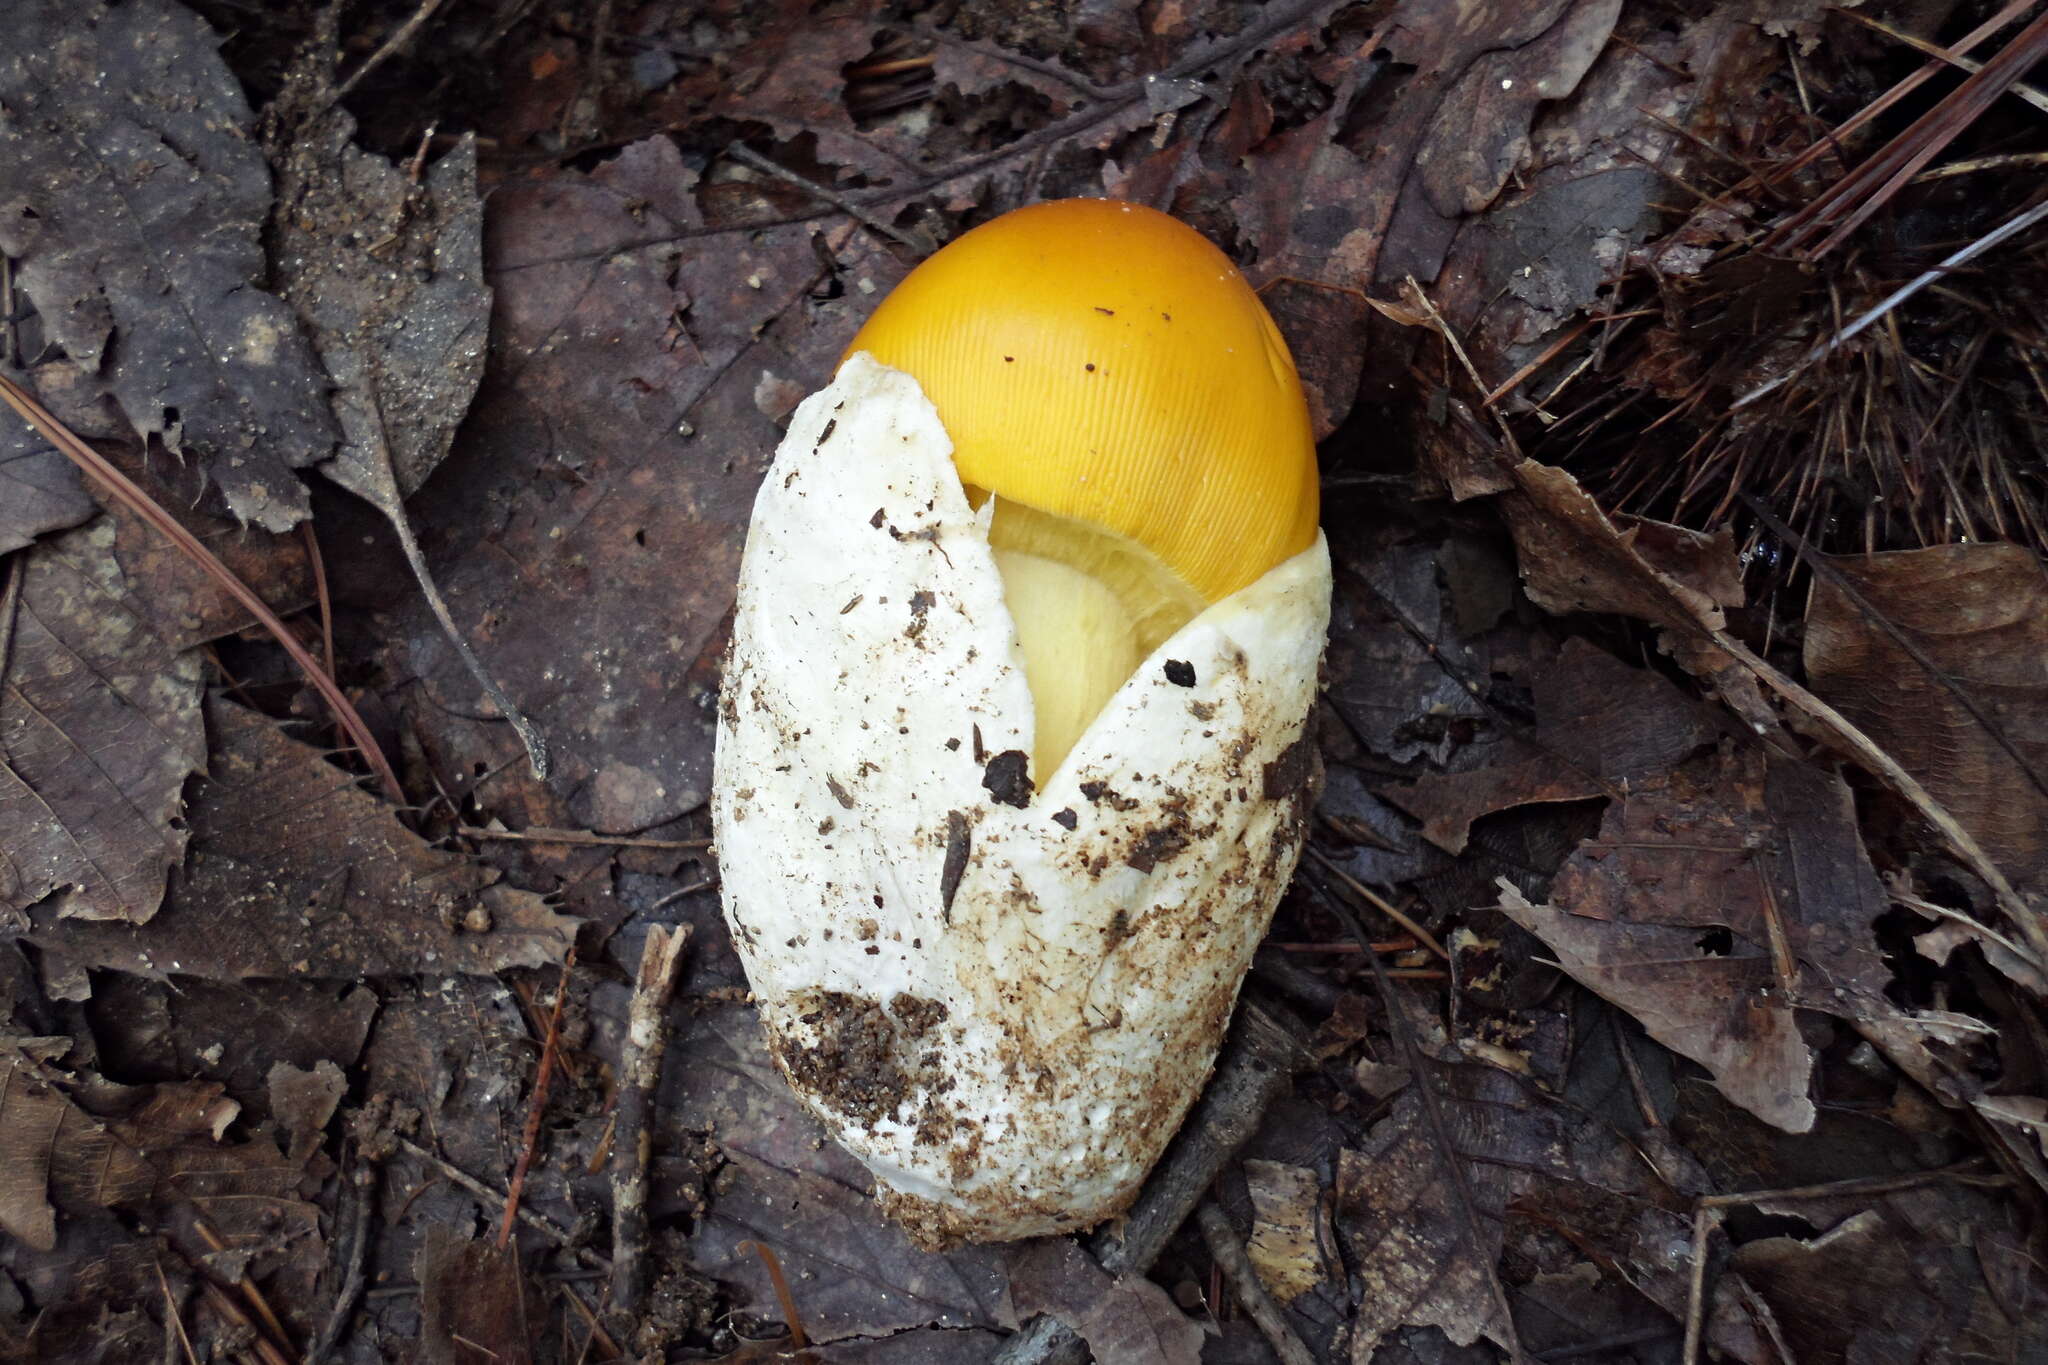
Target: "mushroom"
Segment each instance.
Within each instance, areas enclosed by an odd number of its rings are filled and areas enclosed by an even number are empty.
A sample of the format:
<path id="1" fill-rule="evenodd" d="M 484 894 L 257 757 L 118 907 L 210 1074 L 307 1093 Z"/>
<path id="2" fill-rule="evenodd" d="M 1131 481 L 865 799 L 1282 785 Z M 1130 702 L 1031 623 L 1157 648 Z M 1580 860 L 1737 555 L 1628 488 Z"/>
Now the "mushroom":
<path id="1" fill-rule="evenodd" d="M 712 808 L 726 912 L 778 1066 L 834 1137 L 874 1173 L 885 1205 L 923 1245 L 1027 1237 L 1091 1225 L 1123 1210 L 1207 1079 L 1245 972 L 1298 856 L 1316 768 L 1305 736 L 1328 619 L 1330 586 L 1309 420 L 1292 359 L 1262 304 L 1225 257 L 1190 227 L 1138 205 L 1075 199 L 1018 210 L 967 233 L 909 274 L 859 333 L 832 384 L 800 405 L 758 496 L 741 570 L 732 649 L 721 696 Z"/>

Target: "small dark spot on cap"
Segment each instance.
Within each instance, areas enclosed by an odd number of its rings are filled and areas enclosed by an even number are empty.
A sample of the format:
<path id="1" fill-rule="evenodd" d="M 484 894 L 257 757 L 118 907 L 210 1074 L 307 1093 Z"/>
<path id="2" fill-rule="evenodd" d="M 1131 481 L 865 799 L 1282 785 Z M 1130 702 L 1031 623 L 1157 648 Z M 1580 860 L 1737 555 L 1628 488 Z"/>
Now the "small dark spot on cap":
<path id="1" fill-rule="evenodd" d="M 885 519 L 885 508 L 878 507 L 869 521 L 870 528 L 879 529 L 883 526 Z"/>
<path id="2" fill-rule="evenodd" d="M 1014 363 L 1015 357 L 1006 354 L 1003 358 L 1005 363 Z"/>
<path id="3" fill-rule="evenodd" d="M 830 833 L 834 827 L 835 822 L 833 818 L 828 816 L 820 822 L 817 828 L 817 834 L 822 835 Z"/>
<path id="4" fill-rule="evenodd" d="M 853 809 L 855 804 L 853 796 L 834 778 L 827 776 L 827 782 L 828 790 L 843 809 Z"/>
<path id="5" fill-rule="evenodd" d="M 1164 665 L 1164 676 L 1168 682 L 1181 687 L 1193 687 L 1196 682 L 1196 672 L 1191 662 L 1182 660 L 1167 660 Z"/>
<path id="6" fill-rule="evenodd" d="M 961 745 L 961 740 L 957 737 L 947 739 L 945 746 L 948 751 L 957 751 Z"/>
<path id="7" fill-rule="evenodd" d="M 1070 831 L 1077 827 L 1078 819 L 1076 812 L 1071 808 L 1067 808 L 1053 814 L 1051 818 L 1057 824 Z"/>
<path id="8" fill-rule="evenodd" d="M 1099 306 L 1095 306 L 1093 310 L 1106 316 L 1115 316 L 1114 310 L 1106 307 Z"/>
<path id="9" fill-rule="evenodd" d="M 814 451 L 822 448 L 823 444 L 830 440 L 836 429 L 836 418 L 829 418 L 822 432 Z"/>
<path id="10" fill-rule="evenodd" d="M 1028 757 L 1021 749 L 1012 749 L 997 754 L 987 762 L 982 783 L 997 801 L 1020 809 L 1027 806 L 1034 789 L 1028 773 Z"/>
<path id="11" fill-rule="evenodd" d="M 1083 366 L 1086 371 L 1091 373 L 1096 371 L 1096 364 L 1089 362 Z"/>

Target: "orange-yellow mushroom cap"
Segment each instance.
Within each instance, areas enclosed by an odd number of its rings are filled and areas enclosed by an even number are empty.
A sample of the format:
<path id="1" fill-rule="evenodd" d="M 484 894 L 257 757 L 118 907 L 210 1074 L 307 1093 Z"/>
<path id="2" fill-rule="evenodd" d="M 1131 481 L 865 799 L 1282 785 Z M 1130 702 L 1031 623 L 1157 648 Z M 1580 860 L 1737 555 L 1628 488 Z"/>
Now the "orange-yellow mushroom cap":
<path id="1" fill-rule="evenodd" d="M 1319 514 L 1312 426 L 1293 360 L 1263 304 L 1228 259 L 1197 231 L 1156 210 L 1112 200 L 1072 199 L 1021 208 L 965 234 L 920 265 L 887 297 L 849 347 L 913 375 L 933 402 L 953 442 L 961 481 L 1017 503 L 1133 539 L 1151 551 L 1206 601 L 1220 600 L 1313 543 Z"/>

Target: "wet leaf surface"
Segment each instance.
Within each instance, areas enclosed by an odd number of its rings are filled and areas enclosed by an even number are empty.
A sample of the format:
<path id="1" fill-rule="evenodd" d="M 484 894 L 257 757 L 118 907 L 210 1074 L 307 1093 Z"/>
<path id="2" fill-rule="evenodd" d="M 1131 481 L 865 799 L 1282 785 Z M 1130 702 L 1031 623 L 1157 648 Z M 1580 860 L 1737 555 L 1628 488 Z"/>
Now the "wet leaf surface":
<path id="1" fill-rule="evenodd" d="M 284 530 L 306 516 L 307 496 L 294 471 L 329 454 L 336 432 L 320 396 L 324 380 L 286 305 L 258 286 L 266 270 L 258 232 L 269 211 L 271 186 L 262 158 L 248 137 L 252 114 L 207 25 L 169 0 L 118 5 L 28 0 L 15 13 L 21 26 L 0 65 L 0 98 L 9 108 L 0 139 L 16 175 L 0 225 L 0 246 L 20 262 L 19 284 L 73 360 L 98 373 L 135 428 L 203 461 L 237 517 L 273 530 Z"/>
<path id="2" fill-rule="evenodd" d="M 207 764 L 200 712 L 201 666 L 148 601 L 147 587 L 129 578 L 115 558 L 116 523 L 104 518 L 40 544 L 13 567 L 16 588 L 0 596 L 0 682 L 0 813 L 9 835 L 0 846 L 0 906 L 17 914 L 35 905 L 48 917 L 143 923 L 158 912 L 166 874 L 182 857 L 188 834 L 179 822 L 184 781 Z"/>
<path id="3" fill-rule="evenodd" d="M 385 805 L 323 760 L 319 751 L 287 737 L 275 722 L 230 703 L 214 702 L 207 709 L 218 748 L 185 816 L 193 844 L 160 915 L 146 926 L 126 927 L 68 919 L 42 905 L 34 907 L 27 937 L 59 962 L 156 976 L 185 974 L 219 979 L 328 977 L 341 979 L 424 970 L 438 974 L 492 971 L 558 961 L 574 931 L 574 921 L 554 913 L 539 895 L 500 884 L 497 873 L 455 854 L 434 850 L 404 828 Z"/>

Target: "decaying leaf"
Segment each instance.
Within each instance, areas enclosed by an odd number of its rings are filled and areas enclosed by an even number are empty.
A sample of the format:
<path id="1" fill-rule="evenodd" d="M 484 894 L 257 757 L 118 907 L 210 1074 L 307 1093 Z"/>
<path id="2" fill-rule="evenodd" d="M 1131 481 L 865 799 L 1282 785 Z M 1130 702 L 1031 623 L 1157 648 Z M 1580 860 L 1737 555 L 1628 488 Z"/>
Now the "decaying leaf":
<path id="1" fill-rule="evenodd" d="M 167 629 L 146 589 L 125 575 L 115 555 L 115 521 L 103 518 L 36 546 L 13 571 L 20 589 L 0 591 L 0 825 L 0 909 L 19 912 L 35 907 L 50 921 L 64 917 L 141 923 L 157 913 L 166 872 L 180 860 L 188 835 L 178 823 L 185 780 L 206 765 L 198 662 Z"/>
<path id="2" fill-rule="evenodd" d="M 99 374 L 136 430 L 201 459 L 239 519 L 282 531 L 307 515 L 307 494 L 293 470 L 326 457 L 336 439 L 319 368 L 285 304 L 258 286 L 266 272 L 259 232 L 270 206 L 269 172 L 248 134 L 253 119 L 238 84 L 218 53 L 219 40 L 195 14 L 166 0 L 109 5 L 102 0 L 23 0 L 10 10 L 10 40 L 0 58 L 0 153 L 13 173 L 0 213 L 0 248 L 20 262 L 18 279 L 49 332 L 81 367 Z"/>
<path id="3" fill-rule="evenodd" d="M 1329 1275 L 1323 1247 L 1332 1243 L 1327 1228 L 1329 1217 L 1323 1203 L 1321 1185 L 1312 1169 L 1269 1161 L 1247 1160 L 1243 1166 L 1255 1221 L 1245 1250 L 1267 1289 L 1283 1304 L 1322 1284 Z"/>
<path id="4" fill-rule="evenodd" d="M 209 778 L 195 789 L 188 819 L 193 844 L 162 912 L 147 926 L 81 923 L 37 908 L 26 936 L 58 961 L 153 975 L 186 974 L 228 979 L 480 973 L 560 961 L 578 922 L 556 913 L 537 895 L 500 885 L 495 871 L 429 846 L 404 828 L 385 805 L 309 747 L 287 738 L 272 720 L 230 703 L 214 702 L 207 709 L 216 747 Z"/>
<path id="5" fill-rule="evenodd" d="M 828 1140 L 781 1078 L 767 1052 L 752 1009 L 707 1009 L 674 1038 L 660 1102 L 671 1131 L 708 1134 L 726 1158 L 711 1209 L 694 1221 L 688 1243 L 690 1264 L 736 1288 L 747 1309 L 772 1318 L 781 1312 L 757 1255 L 740 1244 L 754 1240 L 772 1251 L 799 1292 L 805 1330 L 815 1342 L 881 1336 L 931 1324 L 953 1329 L 1001 1325 L 1003 1272 L 997 1251 L 971 1246 L 940 1254 L 917 1251 L 901 1228 L 883 1217 L 872 1193 L 872 1180 L 858 1162 Z"/>
<path id="6" fill-rule="evenodd" d="M 2033 552 L 2014 544 L 1976 543 L 1829 560 L 1833 573 L 1816 575 L 1807 622 L 1803 659 L 1812 687 L 1916 776 L 1976 838 L 2020 887 L 2048 884 L 2048 650 L 2048 575 Z"/>
<path id="7" fill-rule="evenodd" d="M 1488 1286 L 1503 1240 L 1502 1218 L 1509 1202 L 1541 1172 L 1569 1176 L 1564 1123 L 1514 1078 L 1487 1066 L 1463 1062 L 1433 1069 L 1427 1083 L 1435 1084 L 1453 1154 L 1438 1148 L 1413 1085 L 1401 1094 L 1388 1117 L 1376 1125 L 1360 1147 L 1343 1150 L 1337 1175 L 1335 1217 L 1363 1290 L 1350 1341 L 1350 1359 L 1357 1365 L 1369 1365 L 1383 1337 L 1403 1325 L 1436 1327 L 1458 1345 L 1470 1345 L 1486 1334 L 1498 1342 L 1509 1335 Z M 1445 1159 L 1464 1160 L 1480 1242 L 1474 1245 L 1453 1180 L 1442 1167 Z"/>
<path id="8" fill-rule="evenodd" d="M 111 1084 L 94 1074 L 59 1067 L 69 1040 L 12 1038 L 0 1043 L 0 1204 L 0 1228 L 43 1251 L 57 1246 L 55 1214 L 76 1220 L 114 1209 L 166 1228 L 195 1214 L 203 1218 L 236 1259 L 230 1280 L 248 1266 L 294 1297 L 290 1315 L 309 1305 L 313 1281 L 324 1259 L 316 1209 L 296 1197 L 303 1170 L 263 1137 L 231 1142 L 226 1136 L 240 1109 L 214 1082 L 182 1082 L 133 1087 Z"/>
<path id="9" fill-rule="evenodd" d="M 1462 851 L 1475 818 L 1521 804 L 1619 796 L 1631 786 L 1658 775 L 1715 737 L 1716 730 L 1704 711 L 1672 684 L 1649 670 L 1629 667 L 1585 641 L 1568 640 L 1554 663 L 1535 672 L 1536 727 L 1527 738 L 1511 735 L 1511 752 L 1527 755 L 1519 760 L 1470 772 L 1425 775 L 1411 785 L 1386 789 L 1386 798 L 1424 822 L 1423 835 L 1453 854 Z"/>
<path id="10" fill-rule="evenodd" d="M 48 1197 L 52 1154 L 75 1143 L 92 1124 L 42 1074 L 42 1063 L 62 1055 L 70 1047 L 68 1038 L 12 1039 L 0 1054 L 0 1230 L 43 1252 L 56 1247 L 56 1212 Z"/>
<path id="11" fill-rule="evenodd" d="M 1111 1276 L 1069 1237 L 1019 1243 L 1007 1259 L 1009 1297 L 1016 1319 L 1023 1322 L 1039 1314 L 1049 1314 L 1076 1331 L 1088 1344 L 1094 1359 L 1105 1365 L 1195 1365 L 1200 1360 L 1204 1333 L 1199 1326 L 1176 1306 L 1163 1288 L 1142 1276 Z"/>
<path id="12" fill-rule="evenodd" d="M 2040 1309 L 2048 1299 L 2048 1276 L 2036 1258 L 2018 1250 L 2005 1217 L 1988 1199 L 1953 1187 L 1936 1186 L 1891 1196 L 1834 1221 L 1814 1237 L 1778 1236 L 1754 1240 L 1735 1248 L 1731 1264 L 1768 1304 L 1791 1352 L 1801 1361 L 2028 1359 L 2048 1348 L 2048 1318 Z M 1779 1204 L 1772 1212 L 1816 1216 L 1814 1207 Z"/>
<path id="13" fill-rule="evenodd" d="M 78 525 L 92 516 L 98 509 L 81 484 L 76 466 L 24 424 L 10 419 L 0 422 L 0 556 L 22 549 L 44 534 Z"/>
<path id="14" fill-rule="evenodd" d="M 493 1247 L 487 1240 L 469 1238 L 447 1225 L 430 1228 L 413 1270 L 421 1288 L 420 1345 L 426 1359 L 452 1361 L 483 1359 L 498 1365 L 527 1365 L 532 1359 L 524 1280 L 515 1251 Z"/>
<path id="15" fill-rule="evenodd" d="M 1872 924 L 1888 904 L 1858 837 L 1850 794 L 1839 777 L 1747 749 L 1694 760 L 1640 786 L 1609 808 L 1599 838 L 1583 843 L 1555 878 L 1548 905 L 1537 905 L 1504 886 L 1501 909 L 1543 939 L 1570 975 L 1635 1016 L 1658 1041 L 1709 1068 L 1724 1095 L 1767 1122 L 1796 1133 L 1811 1128 L 1816 1111 L 1807 1090 L 1814 1057 L 1795 1020 L 1797 1008 L 1817 1008 L 1856 1018 L 1861 1003 L 1876 1000 L 1888 978 L 1872 941 Z"/>
<path id="16" fill-rule="evenodd" d="M 554 783 L 578 828 L 641 831 L 700 805 L 708 786 L 716 674 L 750 500 L 780 433 L 752 398 L 764 371 L 820 387 L 866 308 L 858 302 L 891 286 L 902 268 L 862 235 L 801 225 L 720 234 L 707 231 L 673 141 L 637 142 L 591 173 L 506 185 L 494 197 L 486 247 L 497 287 L 492 371 L 447 470 L 412 504 L 455 620 L 559 751 Z M 453 767 L 502 764 L 505 726 L 452 724 L 449 714 L 478 715 L 478 688 L 423 605 L 401 616 L 390 658 L 394 674 L 418 678 Z M 837 280 L 844 297 L 816 299 L 813 287 Z"/>

